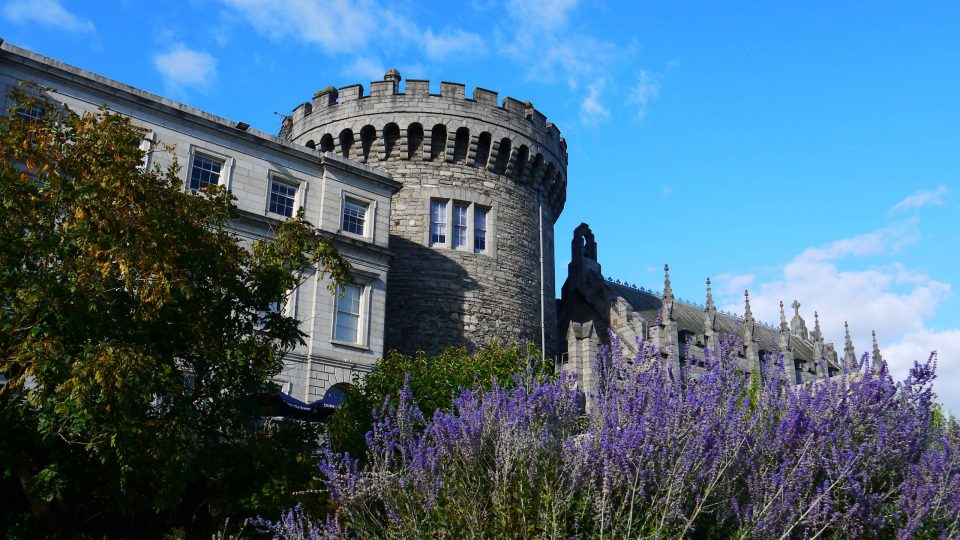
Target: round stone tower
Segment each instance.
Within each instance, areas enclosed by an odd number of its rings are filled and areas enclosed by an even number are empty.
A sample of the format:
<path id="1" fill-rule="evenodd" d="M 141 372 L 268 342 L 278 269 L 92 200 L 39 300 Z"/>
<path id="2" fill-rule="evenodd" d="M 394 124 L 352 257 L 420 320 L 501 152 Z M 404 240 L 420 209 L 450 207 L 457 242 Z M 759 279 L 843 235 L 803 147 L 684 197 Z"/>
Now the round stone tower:
<path id="1" fill-rule="evenodd" d="M 548 355 L 554 355 L 557 346 L 554 280 L 554 243 L 553 226 L 565 203 L 567 156 L 566 145 L 557 128 L 529 103 L 506 97 L 500 106 L 495 92 L 476 87 L 472 99 L 466 98 L 464 84 L 440 82 L 440 94 L 430 94 L 428 80 L 407 80 L 401 93 L 399 72 L 390 69 L 381 81 L 372 82 L 367 96 L 360 85 L 323 89 L 294 110 L 281 135 L 291 140 L 322 151 L 331 152 L 389 171 L 404 186 L 392 201 L 390 248 L 395 256 L 388 274 L 385 346 L 408 354 L 420 349 L 432 354 L 449 345 L 481 346 L 489 342 L 529 341 L 543 347 Z"/>

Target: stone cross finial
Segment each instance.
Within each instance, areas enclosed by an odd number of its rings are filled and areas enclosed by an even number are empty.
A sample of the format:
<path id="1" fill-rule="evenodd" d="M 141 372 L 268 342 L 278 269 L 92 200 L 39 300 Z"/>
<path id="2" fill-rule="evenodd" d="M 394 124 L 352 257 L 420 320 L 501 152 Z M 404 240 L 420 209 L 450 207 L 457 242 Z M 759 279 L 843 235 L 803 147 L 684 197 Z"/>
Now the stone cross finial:
<path id="1" fill-rule="evenodd" d="M 801 306 L 801 304 L 796 300 L 795 299 L 791 306 L 794 310 L 795 312 L 794 316 L 796 317 L 800 317 L 799 310 Z"/>

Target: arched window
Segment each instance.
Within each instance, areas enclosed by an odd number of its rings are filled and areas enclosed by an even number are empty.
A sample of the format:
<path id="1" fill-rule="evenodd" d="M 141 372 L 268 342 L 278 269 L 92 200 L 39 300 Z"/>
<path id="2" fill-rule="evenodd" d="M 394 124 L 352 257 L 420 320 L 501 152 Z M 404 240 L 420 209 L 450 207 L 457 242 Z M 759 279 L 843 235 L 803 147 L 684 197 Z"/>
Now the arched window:
<path id="1" fill-rule="evenodd" d="M 431 151 L 431 160 L 443 160 L 445 152 L 447 140 L 447 130 L 445 125 L 441 124 L 437 124 L 432 128 Z"/>
<path id="2" fill-rule="evenodd" d="M 408 159 L 417 159 L 423 143 L 424 135 L 423 126 L 419 123 L 413 123 L 408 126 L 407 151 Z"/>
<path id="3" fill-rule="evenodd" d="M 376 139 L 376 129 L 370 125 L 366 125 L 360 130 L 361 146 L 361 161 L 365 162 L 368 161 L 371 150 Z"/>
<path id="4" fill-rule="evenodd" d="M 326 133 L 320 140 L 320 151 L 325 152 L 330 152 L 334 151 L 334 141 L 332 135 Z"/>
<path id="5" fill-rule="evenodd" d="M 508 138 L 503 138 L 500 142 L 495 169 L 498 174 L 504 174 L 508 166 L 512 149 L 512 141 Z"/>
<path id="6" fill-rule="evenodd" d="M 348 128 L 341 131 L 339 135 L 339 142 L 342 156 L 345 158 L 350 158 L 355 139 L 352 130 Z"/>
<path id="7" fill-rule="evenodd" d="M 308 140 L 305 145 L 307 147 L 311 149 L 315 149 L 315 142 L 312 140 Z"/>
<path id="8" fill-rule="evenodd" d="M 466 161 L 470 138 L 469 128 L 461 127 L 456 131 L 453 158 L 453 163 L 462 163 Z"/>
<path id="9" fill-rule="evenodd" d="M 490 133 L 486 132 L 482 132 L 478 138 L 476 153 L 474 161 L 474 166 L 480 168 L 485 168 L 489 157 L 491 146 L 492 137 Z"/>
<path id="10" fill-rule="evenodd" d="M 399 126 L 395 123 L 389 123 L 384 127 L 383 132 L 385 151 L 385 159 L 388 160 L 397 158 L 399 149 L 397 148 L 399 143 L 400 133 Z"/>

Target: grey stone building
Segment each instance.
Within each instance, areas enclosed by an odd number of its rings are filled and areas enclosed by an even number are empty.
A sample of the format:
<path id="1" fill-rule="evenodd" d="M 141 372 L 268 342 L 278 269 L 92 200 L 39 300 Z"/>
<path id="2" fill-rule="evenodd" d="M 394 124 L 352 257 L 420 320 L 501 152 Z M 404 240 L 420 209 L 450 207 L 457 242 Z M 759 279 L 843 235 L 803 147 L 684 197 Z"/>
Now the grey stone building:
<path id="1" fill-rule="evenodd" d="M 800 304 L 795 299 L 791 306 L 793 313 L 789 323 L 781 301 L 779 325 L 764 324 L 753 317 L 749 300 L 749 292 L 745 292 L 743 316 L 719 311 L 714 303 L 710 280 L 706 279 L 705 302 L 701 304 L 680 300 L 673 294 L 667 265 L 662 291 L 657 292 L 604 278 L 598 256 L 598 245 L 588 225 L 582 224 L 574 230 L 571 246 L 571 260 L 558 304 L 559 333 L 563 337 L 559 347 L 561 369 L 575 373 L 586 391 L 592 390 L 595 382 L 594 361 L 601 345 L 610 345 L 612 335 L 620 341 L 626 356 L 636 356 L 640 340 L 652 343 L 660 351 L 664 362 L 671 363 L 676 374 L 696 374 L 704 360 L 705 348 L 715 350 L 726 335 L 737 335 L 743 343 L 738 355 L 741 369 L 748 372 L 759 370 L 762 363 L 781 353 L 788 370 L 792 367 L 794 383 L 802 384 L 839 375 L 846 368 L 853 370 L 859 362 L 847 329 L 843 353 L 839 355 L 833 343 L 825 341 L 816 311 L 813 330 L 808 330 L 806 321 L 800 314 Z M 880 353 L 874 336 L 874 360 L 880 360 Z"/>
<path id="2" fill-rule="evenodd" d="M 21 81 L 32 81 L 50 89 L 44 96 L 79 113 L 97 111 L 101 105 L 131 118 L 134 124 L 148 130 L 142 146 L 150 149 L 158 143 L 173 145 L 173 150 L 149 152 L 146 167 L 156 163 L 165 167 L 175 159 L 181 164 L 185 190 L 216 184 L 223 185 L 236 197 L 241 216 L 231 225 L 239 243 L 271 238 L 274 228 L 302 206 L 306 217 L 321 233 L 332 238 L 339 251 L 352 263 L 356 284 L 348 286 L 341 297 L 330 292 L 318 272 L 309 272 L 304 283 L 291 294 L 285 310 L 302 321 L 301 328 L 307 335 L 306 344 L 295 348 L 285 359 L 285 368 L 278 381 L 291 396 L 308 401 L 319 399 L 331 385 L 351 382 L 354 374 L 367 372 L 384 352 L 384 323 L 387 275 L 390 264 L 389 225 L 392 198 L 401 186 L 388 173 L 332 154 L 327 154 L 253 129 L 243 123 L 230 121 L 4 43 L 0 43 L 0 103 L 5 111 L 14 107 L 9 90 Z"/>
<path id="3" fill-rule="evenodd" d="M 477 87 L 468 99 L 463 84 L 440 82 L 440 94 L 431 94 L 428 80 L 406 80 L 402 89 L 400 73 L 390 69 L 382 81 L 371 82 L 369 96 L 360 85 L 323 89 L 294 110 L 280 135 L 294 142 L 389 171 L 403 186 L 394 199 L 390 225 L 390 248 L 395 256 L 387 283 L 386 346 L 409 354 L 420 349 L 432 354 L 449 345 L 481 346 L 489 342 L 529 341 L 539 345 L 549 357 L 556 352 L 553 227 L 565 204 L 567 156 L 566 145 L 557 128 L 529 103 L 506 97 L 499 103 L 497 93 Z"/>

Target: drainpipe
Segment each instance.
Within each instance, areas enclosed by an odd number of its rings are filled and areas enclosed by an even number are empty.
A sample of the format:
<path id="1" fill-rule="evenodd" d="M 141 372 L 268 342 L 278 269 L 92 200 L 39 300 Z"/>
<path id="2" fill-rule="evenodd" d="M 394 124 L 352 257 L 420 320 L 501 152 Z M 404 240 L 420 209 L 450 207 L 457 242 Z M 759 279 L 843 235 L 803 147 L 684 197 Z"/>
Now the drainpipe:
<path id="1" fill-rule="evenodd" d="M 545 312 L 544 255 L 543 251 L 544 247 L 543 232 L 543 214 L 542 201 L 543 187 L 542 182 L 538 189 L 538 224 L 539 246 L 540 284 L 540 315 L 541 337 L 541 365 L 545 364 L 545 339 L 546 335 L 545 324 Z"/>

